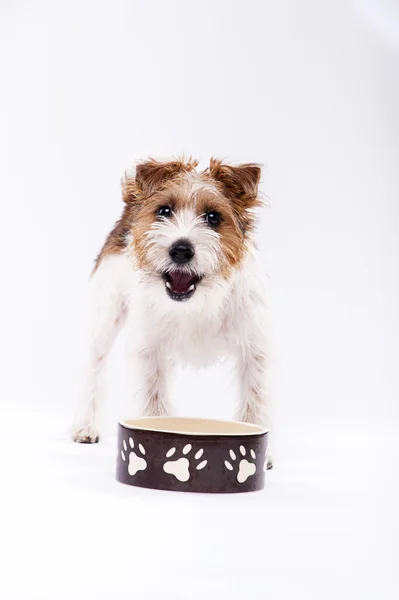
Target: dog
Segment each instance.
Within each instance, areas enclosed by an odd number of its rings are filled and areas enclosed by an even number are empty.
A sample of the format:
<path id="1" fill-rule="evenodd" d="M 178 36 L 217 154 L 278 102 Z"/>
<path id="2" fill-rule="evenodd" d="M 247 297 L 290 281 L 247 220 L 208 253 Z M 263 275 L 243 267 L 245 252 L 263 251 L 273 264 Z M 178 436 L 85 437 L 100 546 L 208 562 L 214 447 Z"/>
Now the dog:
<path id="1" fill-rule="evenodd" d="M 142 400 L 144 414 L 152 416 L 171 415 L 171 407 L 168 395 L 168 380 L 177 361 L 199 367 L 226 356 L 234 358 L 239 373 L 240 393 L 235 420 L 268 426 L 268 402 L 265 383 L 267 360 L 265 317 L 265 300 L 253 236 L 256 223 L 256 210 L 261 204 L 258 189 L 262 169 L 256 164 L 229 165 L 213 158 L 205 170 L 197 172 L 198 162 L 190 158 L 183 158 L 163 163 L 152 159 L 137 164 L 134 174 L 126 175 L 122 181 L 124 207 L 122 215 L 115 225 L 96 260 L 91 279 L 91 316 L 84 389 L 72 436 L 77 443 L 96 443 L 99 439 L 99 415 L 104 393 L 102 380 L 107 356 L 119 330 L 124 323 L 129 327 L 130 352 L 138 364 L 143 379 Z M 272 467 L 269 455 L 268 467 Z"/>

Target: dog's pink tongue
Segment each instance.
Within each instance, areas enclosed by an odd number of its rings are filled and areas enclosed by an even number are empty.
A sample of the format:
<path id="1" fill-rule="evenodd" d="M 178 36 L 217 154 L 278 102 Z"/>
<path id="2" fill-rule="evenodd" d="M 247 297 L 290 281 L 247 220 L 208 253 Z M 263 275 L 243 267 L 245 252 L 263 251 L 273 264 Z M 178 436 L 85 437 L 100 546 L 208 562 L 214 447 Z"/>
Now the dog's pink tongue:
<path id="1" fill-rule="evenodd" d="M 179 293 L 186 293 L 193 281 L 193 276 L 189 274 L 178 272 L 172 272 L 168 275 L 170 275 L 171 281 L 171 285 L 174 292 Z"/>

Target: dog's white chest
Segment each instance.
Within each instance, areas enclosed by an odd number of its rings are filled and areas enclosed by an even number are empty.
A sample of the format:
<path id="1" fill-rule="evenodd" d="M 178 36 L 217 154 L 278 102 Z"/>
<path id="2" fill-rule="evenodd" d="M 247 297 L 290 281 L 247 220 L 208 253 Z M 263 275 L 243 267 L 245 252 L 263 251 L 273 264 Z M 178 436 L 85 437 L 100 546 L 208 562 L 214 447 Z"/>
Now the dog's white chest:
<path id="1" fill-rule="evenodd" d="M 225 336 L 220 333 L 212 333 L 208 331 L 203 332 L 195 335 L 190 335 L 176 340 L 175 351 L 177 356 L 182 363 L 187 363 L 196 368 L 200 368 L 208 365 L 211 363 L 224 358 L 231 353 L 232 349 L 227 342 Z"/>

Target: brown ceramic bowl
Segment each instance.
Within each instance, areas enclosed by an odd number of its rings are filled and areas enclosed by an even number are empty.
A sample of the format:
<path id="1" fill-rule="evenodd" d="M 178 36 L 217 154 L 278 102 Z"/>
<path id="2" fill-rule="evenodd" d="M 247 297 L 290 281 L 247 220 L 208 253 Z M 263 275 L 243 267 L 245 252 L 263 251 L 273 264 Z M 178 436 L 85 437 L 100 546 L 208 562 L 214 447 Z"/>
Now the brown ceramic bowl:
<path id="1" fill-rule="evenodd" d="M 216 493 L 248 492 L 263 489 L 265 479 L 266 455 L 268 432 L 261 427 L 241 422 L 191 418 L 165 417 L 144 417 L 119 422 L 118 428 L 117 480 L 123 483 L 141 487 L 165 490 Z"/>

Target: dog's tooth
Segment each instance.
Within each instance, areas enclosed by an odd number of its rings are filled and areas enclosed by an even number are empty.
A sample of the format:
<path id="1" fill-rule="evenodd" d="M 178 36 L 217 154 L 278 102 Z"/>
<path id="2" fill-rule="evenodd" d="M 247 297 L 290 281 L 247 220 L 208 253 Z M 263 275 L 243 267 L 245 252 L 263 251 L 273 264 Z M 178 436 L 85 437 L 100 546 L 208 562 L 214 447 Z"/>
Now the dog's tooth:
<path id="1" fill-rule="evenodd" d="M 165 284 L 167 288 L 171 290 L 172 289 L 171 284 L 167 281 Z"/>
<path id="2" fill-rule="evenodd" d="M 194 285 L 193 283 L 188 289 L 188 292 L 193 291 L 195 286 Z"/>

